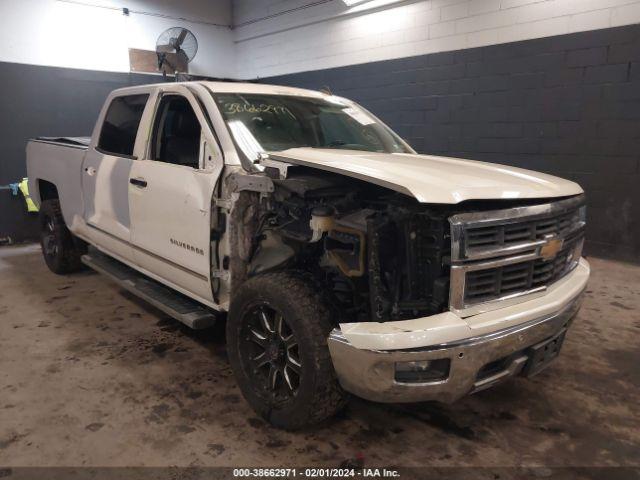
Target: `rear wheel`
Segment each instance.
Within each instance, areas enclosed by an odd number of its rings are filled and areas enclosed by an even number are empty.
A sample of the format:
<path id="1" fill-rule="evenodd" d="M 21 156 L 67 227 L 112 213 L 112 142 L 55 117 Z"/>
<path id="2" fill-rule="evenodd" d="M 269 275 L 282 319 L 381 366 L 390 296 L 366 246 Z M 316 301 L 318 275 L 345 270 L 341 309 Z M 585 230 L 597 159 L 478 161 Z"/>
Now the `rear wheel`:
<path id="1" fill-rule="evenodd" d="M 275 426 L 286 429 L 295 429 L 319 422 L 333 415 L 345 404 L 346 395 L 338 383 L 327 346 L 327 338 L 332 328 L 329 310 L 314 284 L 297 273 L 273 273 L 252 278 L 239 288 L 232 303 L 227 324 L 227 339 L 230 362 L 242 393 L 257 413 Z"/>
<path id="2" fill-rule="evenodd" d="M 44 258 L 49 269 L 56 274 L 65 274 L 80 270 L 83 268 L 80 258 L 87 250 L 86 244 L 73 236 L 66 226 L 60 208 L 59 200 L 55 199 L 43 201 L 40 208 L 40 213 L 41 245 Z"/>

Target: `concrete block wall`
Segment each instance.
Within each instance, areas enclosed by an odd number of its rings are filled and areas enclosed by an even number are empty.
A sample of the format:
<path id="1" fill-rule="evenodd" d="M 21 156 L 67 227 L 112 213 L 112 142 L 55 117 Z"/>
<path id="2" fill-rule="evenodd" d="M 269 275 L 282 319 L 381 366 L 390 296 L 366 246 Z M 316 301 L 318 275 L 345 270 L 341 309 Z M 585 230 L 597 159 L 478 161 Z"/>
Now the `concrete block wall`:
<path id="1" fill-rule="evenodd" d="M 640 22 L 640 0 L 433 0 L 411 1 L 375 0 L 349 8 L 340 0 L 313 2 L 306 0 L 234 0 L 233 6 L 234 37 L 237 58 L 236 73 L 239 78 L 263 77 L 406 57 L 445 51 L 450 51 L 632 24 Z"/>
<path id="2" fill-rule="evenodd" d="M 335 93 L 357 100 L 406 138 L 419 152 L 476 159 L 542 171 L 572 179 L 580 183 L 588 194 L 588 253 L 638 261 L 640 255 L 640 25 L 632 25 L 475 48 L 437 53 L 266 78 L 264 82 L 318 89 L 327 85 Z"/>

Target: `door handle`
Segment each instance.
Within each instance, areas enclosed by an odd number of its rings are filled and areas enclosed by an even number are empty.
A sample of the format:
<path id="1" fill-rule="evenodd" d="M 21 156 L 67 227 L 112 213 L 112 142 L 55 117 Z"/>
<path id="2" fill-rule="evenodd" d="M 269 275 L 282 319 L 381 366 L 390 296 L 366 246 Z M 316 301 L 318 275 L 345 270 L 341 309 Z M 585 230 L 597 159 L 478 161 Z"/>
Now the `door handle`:
<path id="1" fill-rule="evenodd" d="M 137 178 L 132 178 L 129 180 L 131 184 L 141 188 L 146 188 L 147 186 L 147 181 L 143 179 Z"/>
<path id="2" fill-rule="evenodd" d="M 90 176 L 94 176 L 96 173 L 96 169 L 93 167 L 87 167 L 84 169 L 86 173 Z"/>

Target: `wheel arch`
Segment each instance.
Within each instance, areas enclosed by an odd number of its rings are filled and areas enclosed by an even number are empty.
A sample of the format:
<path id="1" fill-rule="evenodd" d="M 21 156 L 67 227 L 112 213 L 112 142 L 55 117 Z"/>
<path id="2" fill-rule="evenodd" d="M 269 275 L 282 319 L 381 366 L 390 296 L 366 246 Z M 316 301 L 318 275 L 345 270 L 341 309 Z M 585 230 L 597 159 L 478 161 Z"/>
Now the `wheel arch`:
<path id="1" fill-rule="evenodd" d="M 35 183 L 37 187 L 37 192 L 34 193 L 39 201 L 41 203 L 46 200 L 60 199 L 59 194 L 57 186 L 53 183 L 47 180 L 42 179 L 38 178 Z"/>

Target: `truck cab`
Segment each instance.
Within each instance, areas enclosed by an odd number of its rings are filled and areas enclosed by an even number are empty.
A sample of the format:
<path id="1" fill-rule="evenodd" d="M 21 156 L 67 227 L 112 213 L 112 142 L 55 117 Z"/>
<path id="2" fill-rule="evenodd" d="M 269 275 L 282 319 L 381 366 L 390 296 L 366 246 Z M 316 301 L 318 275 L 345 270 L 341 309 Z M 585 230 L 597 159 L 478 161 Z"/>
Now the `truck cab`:
<path id="1" fill-rule="evenodd" d="M 244 397 L 260 415 L 281 428 L 298 428 L 329 417 L 344 405 L 349 393 L 380 402 L 452 401 L 516 375 L 535 375 L 555 359 L 578 308 L 589 274 L 589 265 L 581 256 L 585 227 L 584 191 L 574 182 L 531 171 L 477 161 L 420 155 L 371 113 L 350 100 L 320 92 L 268 85 L 215 82 L 193 82 L 133 87 L 114 91 L 107 99 L 90 138 L 37 138 L 26 146 L 31 195 L 41 206 L 42 245 L 45 261 L 54 273 L 68 274 L 87 264 L 194 328 L 204 328 L 225 319 L 229 359 Z"/>
<path id="2" fill-rule="evenodd" d="M 213 297 L 210 272 L 211 200 L 224 165 L 223 151 L 214 134 L 206 111 L 189 88 L 178 84 L 165 86 L 137 88 L 113 93 L 107 100 L 98 120 L 82 164 L 80 184 L 84 207 L 71 221 L 77 224 L 77 235 L 124 263 L 134 266 L 154 278 L 210 307 L 218 307 Z"/>

